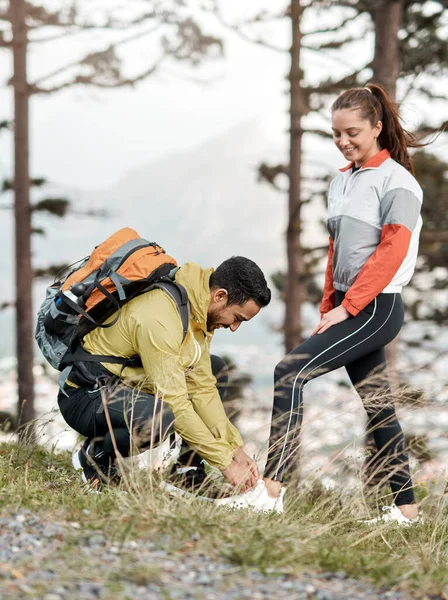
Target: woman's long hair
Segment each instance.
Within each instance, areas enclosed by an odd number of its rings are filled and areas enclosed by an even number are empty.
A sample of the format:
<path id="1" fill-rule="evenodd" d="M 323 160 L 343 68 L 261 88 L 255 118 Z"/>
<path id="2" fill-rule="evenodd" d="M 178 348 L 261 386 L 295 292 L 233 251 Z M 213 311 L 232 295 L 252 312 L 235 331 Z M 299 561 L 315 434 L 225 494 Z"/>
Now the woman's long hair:
<path id="1" fill-rule="evenodd" d="M 343 109 L 360 109 L 362 119 L 368 119 L 373 128 L 380 120 L 383 125 L 378 141 L 381 149 L 387 149 L 390 153 L 392 158 L 406 168 L 410 173 L 414 174 L 413 162 L 407 148 L 416 148 L 425 147 L 428 143 L 418 143 L 415 135 L 405 130 L 401 125 L 397 106 L 392 100 L 383 86 L 376 84 L 369 84 L 363 88 L 353 88 L 346 91 L 339 96 L 331 107 L 332 112 Z"/>

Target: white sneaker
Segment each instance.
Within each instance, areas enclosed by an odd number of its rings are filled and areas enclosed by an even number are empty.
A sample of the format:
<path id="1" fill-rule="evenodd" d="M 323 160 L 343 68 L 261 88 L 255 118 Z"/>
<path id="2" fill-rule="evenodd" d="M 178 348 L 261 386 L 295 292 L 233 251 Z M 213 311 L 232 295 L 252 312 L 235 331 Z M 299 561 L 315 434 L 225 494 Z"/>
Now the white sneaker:
<path id="1" fill-rule="evenodd" d="M 261 478 L 257 483 L 256 487 L 246 492 L 241 494 L 219 499 L 215 501 L 216 505 L 236 509 L 249 509 L 256 512 L 269 512 L 282 513 L 284 510 L 283 499 L 286 488 L 282 487 L 277 498 L 271 498 L 268 494 L 264 481 Z"/>
<path id="2" fill-rule="evenodd" d="M 394 503 L 392 506 L 383 506 L 382 508 L 383 514 L 373 519 L 369 520 L 361 520 L 358 522 L 370 525 L 374 525 L 386 523 L 393 523 L 398 524 L 405 527 L 410 526 L 416 524 L 423 524 L 423 517 L 419 515 L 413 519 L 409 519 L 405 517 Z"/>

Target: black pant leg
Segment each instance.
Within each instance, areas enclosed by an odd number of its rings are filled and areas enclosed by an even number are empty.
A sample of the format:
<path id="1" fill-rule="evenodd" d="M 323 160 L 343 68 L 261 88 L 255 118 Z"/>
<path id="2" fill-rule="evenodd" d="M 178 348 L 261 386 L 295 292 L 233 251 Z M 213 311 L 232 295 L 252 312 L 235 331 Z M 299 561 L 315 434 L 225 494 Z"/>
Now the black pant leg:
<path id="1" fill-rule="evenodd" d="M 296 467 L 296 457 L 299 450 L 299 436 L 303 410 L 303 388 L 306 382 L 325 373 L 346 365 L 386 345 L 398 334 L 402 324 L 403 310 L 401 300 L 398 294 L 380 294 L 376 299 L 355 317 L 351 317 L 331 327 L 324 332 L 310 337 L 288 355 L 277 365 L 274 375 L 274 397 L 268 458 L 265 472 L 268 477 L 283 479 L 294 474 Z M 339 304 L 345 294 L 340 293 L 338 299 Z"/>
<path id="2" fill-rule="evenodd" d="M 381 471 L 387 473 L 396 505 L 401 505 L 414 503 L 415 499 L 411 477 L 405 439 L 396 415 L 394 400 L 387 375 L 385 348 L 383 347 L 360 358 L 347 365 L 346 369 L 351 381 L 362 400 L 368 417 L 367 429 L 372 432 L 378 453 L 375 457 L 375 463 Z"/>
<path id="3" fill-rule="evenodd" d="M 115 444 L 121 456 L 129 456 L 132 448 L 142 451 L 150 447 L 157 446 L 165 438 L 173 423 L 174 417 L 169 408 L 151 395 L 123 385 L 112 388 L 105 386 L 100 389 L 74 388 L 66 385 L 64 391 L 59 393 L 58 401 L 62 416 L 73 429 L 91 440 L 95 448 L 94 455 L 101 453 L 105 460 L 115 458 Z M 106 409 L 103 405 L 102 393 L 106 395 Z M 111 432 L 106 415 L 106 410 L 112 427 Z"/>

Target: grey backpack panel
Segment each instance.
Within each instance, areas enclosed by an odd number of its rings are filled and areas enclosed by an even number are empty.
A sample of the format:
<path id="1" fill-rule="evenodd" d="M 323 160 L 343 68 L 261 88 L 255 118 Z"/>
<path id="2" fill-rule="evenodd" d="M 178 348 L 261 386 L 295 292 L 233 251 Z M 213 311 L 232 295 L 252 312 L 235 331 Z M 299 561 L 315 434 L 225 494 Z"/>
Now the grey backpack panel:
<path id="1" fill-rule="evenodd" d="M 72 339 L 65 339 L 59 336 L 51 334 L 44 325 L 49 316 L 54 320 L 67 323 L 70 325 L 76 325 L 80 319 L 79 315 L 68 314 L 57 308 L 55 302 L 56 297 L 60 292 L 62 284 L 48 287 L 46 291 L 46 297 L 39 310 L 37 317 L 37 323 L 35 337 L 42 353 L 46 359 L 55 369 L 60 370 L 61 362 L 68 350 Z"/>

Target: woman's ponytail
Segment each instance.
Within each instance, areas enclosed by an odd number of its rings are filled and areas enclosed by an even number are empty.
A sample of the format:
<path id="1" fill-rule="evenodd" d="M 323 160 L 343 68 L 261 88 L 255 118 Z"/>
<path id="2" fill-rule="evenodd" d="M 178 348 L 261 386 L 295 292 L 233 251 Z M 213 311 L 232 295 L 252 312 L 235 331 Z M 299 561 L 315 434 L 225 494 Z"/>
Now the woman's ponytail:
<path id="1" fill-rule="evenodd" d="M 376 84 L 368 84 L 366 87 L 379 102 L 382 108 L 382 119 L 383 127 L 378 139 L 380 146 L 389 150 L 392 158 L 403 166 L 414 175 L 413 163 L 408 151 L 408 148 L 421 146 L 416 141 L 415 136 L 403 128 L 400 122 L 397 105 L 392 100 L 383 86 Z"/>

